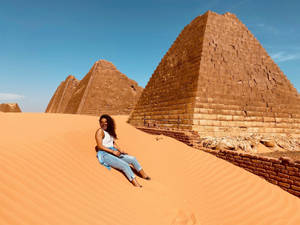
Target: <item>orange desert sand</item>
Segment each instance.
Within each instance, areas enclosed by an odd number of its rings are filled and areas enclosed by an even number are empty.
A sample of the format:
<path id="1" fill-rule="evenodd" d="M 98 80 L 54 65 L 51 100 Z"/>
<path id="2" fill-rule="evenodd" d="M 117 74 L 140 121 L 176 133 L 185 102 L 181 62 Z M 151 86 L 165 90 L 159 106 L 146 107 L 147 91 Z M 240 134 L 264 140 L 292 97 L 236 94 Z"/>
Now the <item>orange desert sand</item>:
<path id="1" fill-rule="evenodd" d="M 99 126 L 98 117 L 94 116 L 42 113 L 1 113 L 0 118 L 1 131 L 0 136 L 0 224 L 69 225 L 95 225 L 99 224 L 122 225 L 189 225 L 196 224 L 211 225 L 240 224 L 259 225 L 300 224 L 300 202 L 298 198 L 259 177 L 214 156 L 194 149 L 169 137 L 146 134 L 126 123 L 128 116 L 114 116 L 117 126 L 117 133 L 119 137 L 119 145 L 130 154 L 135 156 L 153 180 L 149 181 L 137 178 L 144 188 L 135 188 L 122 173 L 113 169 L 109 171 L 98 162 L 94 148 L 95 144 L 94 133 Z"/>

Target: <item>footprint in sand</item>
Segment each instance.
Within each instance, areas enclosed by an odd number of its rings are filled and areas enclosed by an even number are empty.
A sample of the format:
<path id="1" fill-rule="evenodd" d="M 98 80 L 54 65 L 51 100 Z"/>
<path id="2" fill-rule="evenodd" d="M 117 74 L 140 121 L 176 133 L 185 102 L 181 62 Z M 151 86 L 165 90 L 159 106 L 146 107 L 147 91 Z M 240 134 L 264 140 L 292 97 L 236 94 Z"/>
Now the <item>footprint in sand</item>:
<path id="1" fill-rule="evenodd" d="M 196 225 L 197 223 L 196 217 L 194 213 L 182 210 L 179 210 L 176 215 L 171 224 L 172 225 Z"/>

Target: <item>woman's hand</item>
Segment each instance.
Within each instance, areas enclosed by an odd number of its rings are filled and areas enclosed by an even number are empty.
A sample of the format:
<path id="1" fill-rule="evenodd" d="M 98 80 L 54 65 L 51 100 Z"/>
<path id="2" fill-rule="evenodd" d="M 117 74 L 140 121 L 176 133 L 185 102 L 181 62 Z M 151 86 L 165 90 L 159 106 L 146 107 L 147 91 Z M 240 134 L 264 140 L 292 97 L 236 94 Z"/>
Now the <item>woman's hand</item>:
<path id="1" fill-rule="evenodd" d="M 114 148 L 115 148 L 122 154 L 129 154 L 125 152 L 120 149 L 120 148 L 116 142 L 115 140 L 114 143 Z"/>
<path id="2" fill-rule="evenodd" d="M 118 157 L 122 154 L 121 153 L 120 151 L 113 151 L 113 155 L 114 155 Z"/>
<path id="3" fill-rule="evenodd" d="M 127 153 L 119 149 L 117 150 L 122 154 L 127 154 Z"/>

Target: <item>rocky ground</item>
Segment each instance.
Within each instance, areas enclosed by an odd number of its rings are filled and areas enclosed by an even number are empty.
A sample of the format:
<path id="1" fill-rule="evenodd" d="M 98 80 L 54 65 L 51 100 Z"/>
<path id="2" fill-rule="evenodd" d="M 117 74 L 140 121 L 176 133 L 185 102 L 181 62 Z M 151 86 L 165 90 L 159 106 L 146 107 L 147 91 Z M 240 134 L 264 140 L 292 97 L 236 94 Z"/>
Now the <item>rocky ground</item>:
<path id="1" fill-rule="evenodd" d="M 297 139 L 290 136 L 285 137 L 279 136 L 266 136 L 258 134 L 250 134 L 252 135 L 231 136 L 219 137 L 203 136 L 196 142 L 196 146 L 208 148 L 214 150 L 218 150 L 222 149 L 243 152 L 258 154 L 275 157 L 286 156 L 290 157 L 294 159 L 300 159 L 300 139 Z"/>

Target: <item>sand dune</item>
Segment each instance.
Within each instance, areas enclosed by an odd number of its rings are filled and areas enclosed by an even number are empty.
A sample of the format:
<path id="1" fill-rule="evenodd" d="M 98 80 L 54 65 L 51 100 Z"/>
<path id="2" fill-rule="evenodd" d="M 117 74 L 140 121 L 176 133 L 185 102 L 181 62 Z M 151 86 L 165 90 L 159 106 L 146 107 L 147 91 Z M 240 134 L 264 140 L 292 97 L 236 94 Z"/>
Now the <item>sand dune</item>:
<path id="1" fill-rule="evenodd" d="M 12 113 L 0 115 L 0 120 L 0 224 L 49 224 L 57 225 L 62 224 L 95 225 L 100 224 L 123 225 L 190 225 L 194 224 L 211 225 L 241 224 L 258 225 L 300 224 L 300 202 L 298 198 L 246 171 L 211 155 L 194 149 L 169 137 L 146 134 L 125 123 L 127 116 L 115 116 L 120 146 L 129 153 L 137 158 L 147 173 L 152 177 L 151 181 L 137 178 L 144 188 L 137 188 L 131 185 L 123 174 L 115 170 L 109 171 L 98 163 L 94 149 L 95 144 L 94 135 L 95 131 L 98 127 L 98 117 L 78 115 L 33 113 Z"/>

